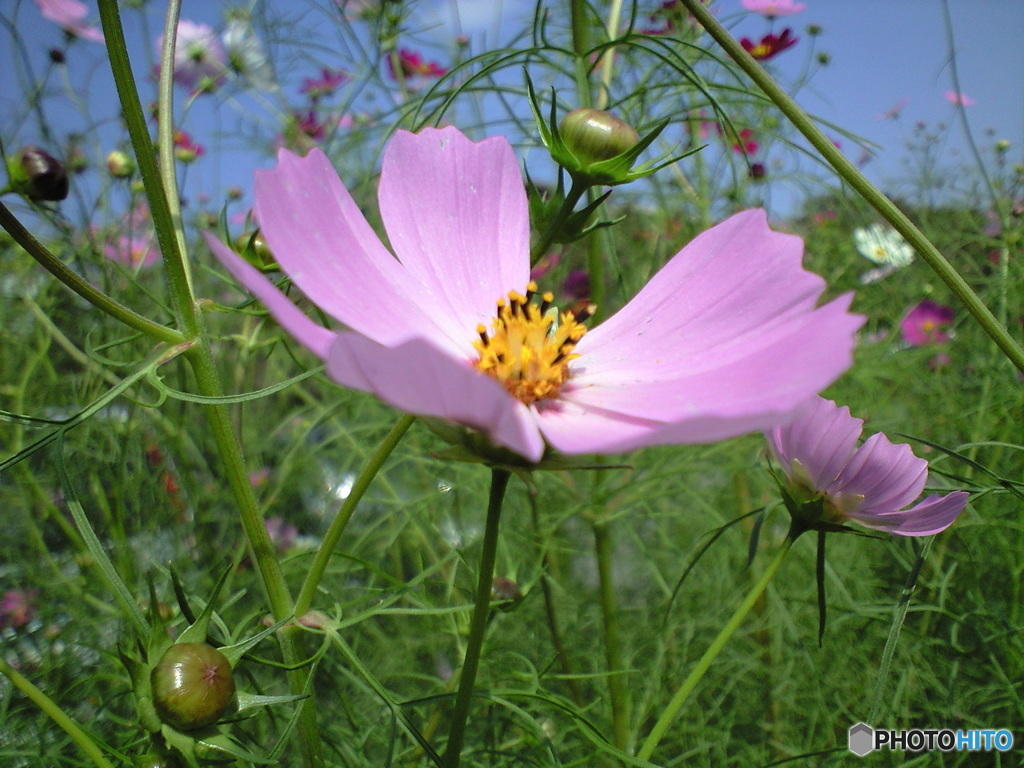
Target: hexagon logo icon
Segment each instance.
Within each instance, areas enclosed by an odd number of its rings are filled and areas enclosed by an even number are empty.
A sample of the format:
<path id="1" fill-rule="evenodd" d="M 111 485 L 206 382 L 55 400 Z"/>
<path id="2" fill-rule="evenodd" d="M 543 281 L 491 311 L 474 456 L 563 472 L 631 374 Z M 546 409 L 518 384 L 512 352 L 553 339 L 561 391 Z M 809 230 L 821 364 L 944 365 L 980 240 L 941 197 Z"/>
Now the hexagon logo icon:
<path id="1" fill-rule="evenodd" d="M 859 722 L 850 728 L 848 732 L 848 746 L 849 750 L 858 756 L 862 757 L 873 751 L 873 729 L 863 722 Z"/>

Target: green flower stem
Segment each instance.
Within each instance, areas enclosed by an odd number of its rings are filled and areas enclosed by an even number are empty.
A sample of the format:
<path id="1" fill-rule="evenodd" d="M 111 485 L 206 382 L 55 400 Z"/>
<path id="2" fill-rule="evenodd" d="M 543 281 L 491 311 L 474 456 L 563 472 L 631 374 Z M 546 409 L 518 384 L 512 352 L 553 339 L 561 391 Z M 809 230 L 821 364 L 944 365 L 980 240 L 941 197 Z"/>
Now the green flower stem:
<path id="1" fill-rule="evenodd" d="M 554 242 L 561 228 L 572 213 L 576 205 L 587 190 L 586 186 L 573 181 L 563 203 L 538 240 L 531 250 L 531 266 L 544 255 Z"/>
<path id="2" fill-rule="evenodd" d="M 614 63 L 615 49 L 611 47 L 603 52 L 600 63 L 600 77 L 601 89 L 598 94 L 596 107 L 605 110 L 610 99 L 610 92 Z M 616 39 L 618 35 L 618 28 L 623 6 L 623 0 L 612 0 L 608 15 L 606 30 L 609 41 Z"/>
<path id="3" fill-rule="evenodd" d="M 173 86 L 174 64 L 177 30 L 180 13 L 181 0 L 169 0 L 165 23 L 158 84 L 158 150 L 160 162 L 159 168 L 177 244 L 176 253 L 181 255 L 184 278 L 191 291 L 191 274 L 181 217 L 180 201 L 178 193 L 173 138 Z"/>
<path id="4" fill-rule="evenodd" d="M 200 336 L 201 319 L 192 296 L 182 245 L 179 241 L 168 198 L 169 191 L 165 188 L 153 149 L 153 145 L 132 73 L 118 7 L 117 0 L 98 0 L 98 6 L 109 59 L 121 106 L 121 113 L 127 127 L 143 183 L 168 283 L 171 302 L 180 329 L 189 340 Z M 171 104 L 162 105 L 161 110 L 169 113 Z M 172 74 L 174 69 L 165 67 L 163 73 Z"/>
<path id="5" fill-rule="evenodd" d="M 498 541 L 499 524 L 504 496 L 510 477 L 509 470 L 492 468 L 492 477 L 473 614 L 453 712 L 449 736 L 444 755 L 445 768 L 459 768 L 466 727 L 485 634 L 489 616 L 494 572 Z"/>
<path id="6" fill-rule="evenodd" d="M 166 327 L 147 318 L 124 306 L 89 283 L 69 268 L 53 254 L 28 231 L 7 207 L 0 201 L 0 224 L 22 248 L 41 265 L 74 292 L 101 310 L 128 326 L 160 341 L 175 346 L 185 341 L 185 337 L 175 329 Z"/>
<path id="7" fill-rule="evenodd" d="M 882 702 L 896 649 L 912 596 L 916 588 L 919 576 L 934 541 L 934 537 L 928 537 L 924 542 L 905 582 L 894 611 L 893 619 L 880 662 L 875 691 L 867 722 L 877 722 L 882 710 Z"/>
<path id="8" fill-rule="evenodd" d="M 1024 351 L 955 269 L 917 227 L 846 158 L 817 127 L 811 119 L 796 103 L 742 47 L 699 0 L 680 0 L 711 36 L 754 82 L 776 105 L 843 179 L 901 234 L 962 302 L 986 332 L 1019 370 L 1024 372 Z"/>
<path id="9" fill-rule="evenodd" d="M 416 419 L 411 415 L 404 415 L 392 429 L 371 457 L 354 483 L 350 491 L 326 533 L 299 593 L 294 609 L 295 616 L 302 616 L 311 608 L 318 586 L 329 563 L 339 540 L 356 507 L 389 456 Z"/>
<path id="10" fill-rule="evenodd" d="M 792 539 L 787 538 L 779 551 L 733 615 L 725 625 L 677 691 L 655 724 L 636 756 L 641 760 L 648 760 L 678 714 L 681 708 L 736 630 L 763 593 L 777 572 L 792 545 Z"/>
<path id="11" fill-rule="evenodd" d="M 606 661 L 611 708 L 614 744 L 619 750 L 626 751 L 629 739 L 629 702 L 622 656 L 612 570 L 612 545 L 607 521 L 595 521 L 593 525 L 598 572 Z"/>
<path id="12" fill-rule="evenodd" d="M 0 656 L 0 673 L 4 674 L 7 678 L 56 724 L 63 729 L 98 768 L 114 768 L 113 764 L 107 760 L 95 742 L 52 700 L 47 696 L 29 680 L 17 671 Z"/>
<path id="13" fill-rule="evenodd" d="M 223 397 L 223 390 L 199 310 L 192 294 L 185 254 L 167 193 L 177 194 L 172 173 L 166 177 L 172 188 L 166 187 L 152 150 L 152 143 L 131 70 L 116 0 L 99 0 L 99 9 L 113 75 L 143 182 L 167 277 L 172 306 L 180 328 L 186 338 L 195 342 L 188 354 L 200 394 L 211 397 Z M 275 620 L 280 621 L 293 615 L 293 604 L 265 524 L 247 475 L 241 447 L 233 431 L 227 409 L 222 405 L 207 405 L 206 409 L 212 433 L 238 507 L 244 532 L 253 554 L 253 560 Z M 303 764 L 309 768 L 322 765 L 322 748 L 312 696 L 302 702 L 297 736 Z M 301 632 L 286 627 L 278 634 L 283 660 L 289 668 L 289 684 L 293 693 L 306 693 L 307 674 L 302 670 Z M 166 116 L 171 114 L 170 91 L 165 83 L 160 109 Z M 165 45 L 162 77 L 172 77 L 174 67 Z"/>

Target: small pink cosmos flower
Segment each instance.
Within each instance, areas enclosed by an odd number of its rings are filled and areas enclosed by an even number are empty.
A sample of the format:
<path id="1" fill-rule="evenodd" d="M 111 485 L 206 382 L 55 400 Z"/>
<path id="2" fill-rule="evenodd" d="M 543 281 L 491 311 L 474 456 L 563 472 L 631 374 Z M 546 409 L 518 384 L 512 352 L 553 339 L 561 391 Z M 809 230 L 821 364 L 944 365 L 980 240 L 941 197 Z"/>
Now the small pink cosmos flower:
<path id="1" fill-rule="evenodd" d="M 791 29 L 787 27 L 778 35 L 771 33 L 764 35 L 757 44 L 747 37 L 740 38 L 740 45 L 756 60 L 763 61 L 771 59 L 779 53 L 793 46 L 798 42 L 799 38 L 793 35 Z"/>
<path id="2" fill-rule="evenodd" d="M 0 631 L 9 628 L 19 629 L 29 623 L 36 614 L 36 599 L 39 595 L 37 590 L 17 590 L 7 590 L 0 598 Z"/>
<path id="3" fill-rule="evenodd" d="M 436 78 L 444 75 L 449 71 L 435 62 L 428 62 L 417 52 L 403 48 L 398 50 L 398 64 L 403 78 L 412 78 L 416 77 L 427 78 Z M 386 60 L 389 73 L 393 79 L 398 79 L 392 57 L 388 56 Z"/>
<path id="4" fill-rule="evenodd" d="M 190 163 L 205 154 L 205 148 L 193 140 L 190 134 L 182 130 L 176 130 L 173 135 L 174 154 L 177 160 L 184 163 Z"/>
<path id="5" fill-rule="evenodd" d="M 550 447 L 565 454 L 620 452 L 655 444 L 708 442 L 771 427 L 850 366 L 854 335 L 864 318 L 849 314 L 850 294 L 818 307 L 825 282 L 801 267 L 802 240 L 769 229 L 764 210 L 743 211 L 697 237 L 673 259 L 622 310 L 588 332 L 573 313 L 552 311 L 553 296 L 530 282 L 528 199 L 510 143 L 501 136 L 474 143 L 453 127 L 396 133 L 385 150 L 378 194 L 380 211 L 393 254 L 383 245 L 321 151 L 314 149 L 304 158 L 281 149 L 275 169 L 256 172 L 255 213 L 266 242 L 296 287 L 345 328 L 336 331 L 316 324 L 262 274 L 207 232 L 208 246 L 233 276 L 258 297 L 287 332 L 325 362 L 329 376 L 343 386 L 370 392 L 397 409 L 466 426 L 533 463 Z"/>
<path id="6" fill-rule="evenodd" d="M 807 516 L 804 529 L 840 525 L 851 520 L 867 527 L 905 536 L 935 535 L 950 526 L 967 505 L 969 493 L 956 491 L 944 496 L 932 495 L 910 508 L 904 508 L 919 497 L 924 488 L 928 471 L 928 462 L 916 456 L 908 444 L 894 444 L 882 433 L 872 435 L 858 448 L 856 444 L 862 432 L 863 420 L 851 416 L 848 408 L 816 396 L 802 406 L 790 423 L 770 429 L 766 434 L 770 450 L 786 475 L 786 487 L 790 497 L 801 509 L 793 514 Z"/>
<path id="7" fill-rule="evenodd" d="M 53 22 L 72 35 L 100 43 L 105 42 L 102 32 L 96 27 L 85 24 L 84 19 L 88 13 L 88 7 L 83 3 L 76 0 L 34 0 L 44 18 Z"/>
<path id="8" fill-rule="evenodd" d="M 177 28 L 174 61 L 174 81 L 193 91 L 202 92 L 211 92 L 225 79 L 228 69 L 228 60 L 224 48 L 211 27 L 204 24 L 181 19 Z M 158 55 L 163 46 L 163 35 L 157 41 Z"/>
<path id="9" fill-rule="evenodd" d="M 133 269 L 140 269 L 150 266 L 160 260 L 161 254 L 156 245 L 148 208 L 140 203 L 123 220 L 121 234 L 103 246 L 103 253 L 107 259 Z"/>
<path id="10" fill-rule="evenodd" d="M 791 0 L 742 0 L 742 7 L 746 10 L 754 12 L 767 17 L 778 17 L 790 15 L 803 11 L 806 7 L 804 3 Z"/>
<path id="11" fill-rule="evenodd" d="M 322 68 L 320 78 L 305 78 L 299 90 L 303 94 L 308 95 L 310 99 L 315 100 L 332 94 L 350 78 L 343 72 L 326 68 Z"/>
<path id="12" fill-rule="evenodd" d="M 923 346 L 931 344 L 943 344 L 949 341 L 950 337 L 946 330 L 952 326 L 955 317 L 954 310 L 950 307 L 938 304 L 930 300 L 924 300 L 908 312 L 900 325 L 900 330 L 904 341 L 911 346 Z"/>
<path id="13" fill-rule="evenodd" d="M 947 101 L 955 106 L 959 106 L 968 107 L 976 104 L 976 100 L 962 93 L 951 90 L 944 91 L 944 97 Z"/>

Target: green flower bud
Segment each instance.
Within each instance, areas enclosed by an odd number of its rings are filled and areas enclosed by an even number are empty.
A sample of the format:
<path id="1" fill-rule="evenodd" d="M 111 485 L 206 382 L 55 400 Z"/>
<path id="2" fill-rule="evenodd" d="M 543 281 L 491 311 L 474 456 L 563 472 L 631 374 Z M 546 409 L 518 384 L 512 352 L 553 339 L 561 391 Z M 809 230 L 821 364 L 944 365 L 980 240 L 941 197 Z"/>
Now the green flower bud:
<path id="1" fill-rule="evenodd" d="M 69 183 L 66 169 L 62 163 L 44 150 L 35 146 L 27 146 L 8 160 L 9 183 L 13 189 L 34 201 L 58 201 L 66 199 L 69 192 Z"/>
<path id="2" fill-rule="evenodd" d="M 135 164 L 130 155 L 118 150 L 114 150 L 109 153 L 106 159 L 106 167 L 111 176 L 118 178 L 127 178 L 131 176 L 135 170 Z"/>
<path id="3" fill-rule="evenodd" d="M 199 729 L 217 722 L 235 699 L 235 686 L 231 666 L 228 660 L 219 650 L 204 642 L 186 642 L 172 645 L 163 655 L 151 672 L 151 682 L 154 706 L 163 721 L 180 731 Z"/>
<path id="4" fill-rule="evenodd" d="M 580 108 L 572 111 L 565 115 L 559 129 L 566 146 L 583 164 L 612 159 L 630 150 L 639 143 L 640 138 L 636 130 L 627 123 L 607 112 L 591 108 Z"/>

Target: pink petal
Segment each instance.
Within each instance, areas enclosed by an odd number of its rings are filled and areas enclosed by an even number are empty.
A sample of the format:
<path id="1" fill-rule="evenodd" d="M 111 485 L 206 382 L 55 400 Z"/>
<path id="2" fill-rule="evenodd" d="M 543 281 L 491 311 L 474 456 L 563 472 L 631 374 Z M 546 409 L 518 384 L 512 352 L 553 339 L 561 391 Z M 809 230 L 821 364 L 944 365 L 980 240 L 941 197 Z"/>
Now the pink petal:
<path id="1" fill-rule="evenodd" d="M 968 492 L 956 491 L 943 497 L 932 495 L 911 508 L 885 515 L 867 515 L 862 519 L 860 513 L 854 518 L 865 526 L 904 536 L 925 536 L 939 533 L 951 525 L 966 507 L 969 497 Z"/>
<path id="2" fill-rule="evenodd" d="M 922 493 L 927 477 L 927 461 L 916 456 L 908 444 L 893 444 L 884 433 L 870 436 L 854 454 L 834 484 L 826 490 L 830 494 L 860 494 L 865 498 L 859 509 L 866 514 L 876 514 L 899 510 L 916 499 Z"/>
<path id="3" fill-rule="evenodd" d="M 437 417 L 458 423 L 486 433 L 493 441 L 532 461 L 538 461 L 544 452 L 544 444 L 531 411 L 507 392 L 501 384 L 423 338 L 413 339 L 392 347 L 383 346 L 353 333 L 339 333 L 330 349 L 327 364 L 328 373 L 336 381 L 348 387 L 371 392 L 383 401 L 399 409 L 416 415 Z"/>
<path id="4" fill-rule="evenodd" d="M 523 293 L 529 278 L 529 224 L 526 194 L 518 165 L 509 142 L 501 136 L 474 143 L 451 126 L 441 129 L 426 128 L 415 134 L 398 130 L 385 150 L 379 190 L 379 206 L 391 246 L 412 277 L 430 287 L 449 316 L 469 343 L 477 323 L 488 324 L 494 314 L 496 301 L 513 289 Z"/>
<path id="5" fill-rule="evenodd" d="M 774 454 L 787 472 L 794 459 L 798 459 L 807 472 L 815 490 L 823 491 L 834 481 L 849 459 L 855 448 L 863 427 L 863 420 L 852 417 L 847 406 L 839 407 L 832 401 L 817 396 L 802 406 L 792 421 L 769 431 L 766 436 Z"/>
<path id="6" fill-rule="evenodd" d="M 229 272 L 270 310 L 271 314 L 283 328 L 301 344 L 322 359 L 327 360 L 329 349 L 337 334 L 316 324 L 303 313 L 259 271 L 218 240 L 209 231 L 202 233 L 212 252 Z"/>
<path id="7" fill-rule="evenodd" d="M 666 378 L 661 369 L 662 359 L 644 361 L 634 358 L 635 369 L 631 380 L 609 373 L 607 383 L 591 367 L 589 352 L 576 362 L 584 367 L 584 374 L 575 377 L 562 398 L 580 406 L 673 425 L 657 442 L 705 442 L 771 427 L 789 418 L 794 409 L 832 382 L 851 365 L 854 334 L 863 319 L 846 312 L 852 297 L 847 295 L 815 311 L 789 318 L 782 326 L 767 322 L 765 332 L 751 336 L 742 354 L 720 355 L 716 367 L 708 368 L 695 358 L 692 372 L 680 366 L 667 366 L 679 373 L 676 378 Z M 677 342 L 672 335 L 662 341 L 669 348 Z"/>
<path id="8" fill-rule="evenodd" d="M 600 382 L 673 379 L 715 369 L 744 357 L 772 336 L 775 329 L 811 311 L 825 286 L 822 278 L 801 268 L 802 239 L 770 230 L 763 210 L 742 211 L 698 236 L 672 259 L 624 308 L 586 335 L 575 350 L 584 357 L 587 375 Z M 842 346 L 849 347 L 851 340 L 846 338 Z"/>
<path id="9" fill-rule="evenodd" d="M 313 302 L 338 321 L 380 343 L 393 344 L 418 335 L 430 335 L 443 345 L 447 338 L 433 319 L 447 312 L 446 304 L 437 300 L 428 287 L 414 279 L 381 243 L 321 150 L 315 148 L 304 158 L 281 149 L 275 169 L 256 172 L 254 209 L 264 238 L 284 272 Z M 460 348 L 470 345 L 473 328 L 464 329 Z"/>

